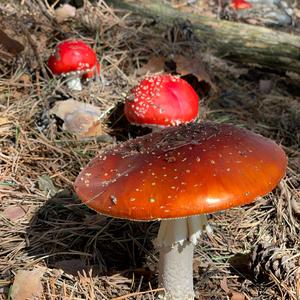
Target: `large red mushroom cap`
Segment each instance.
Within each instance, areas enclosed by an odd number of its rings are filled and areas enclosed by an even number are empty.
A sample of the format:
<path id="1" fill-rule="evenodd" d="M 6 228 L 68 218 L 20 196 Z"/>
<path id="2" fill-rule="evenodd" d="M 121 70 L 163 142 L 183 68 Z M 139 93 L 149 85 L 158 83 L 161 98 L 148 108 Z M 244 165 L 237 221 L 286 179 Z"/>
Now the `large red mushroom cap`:
<path id="1" fill-rule="evenodd" d="M 96 54 L 92 48 L 81 40 L 68 40 L 59 43 L 55 48 L 55 52 L 50 56 L 48 61 L 48 65 L 53 74 L 60 75 L 69 75 L 78 73 L 81 74 L 94 74 L 100 71 L 100 66 L 97 60 Z"/>
<path id="2" fill-rule="evenodd" d="M 267 194 L 276 186 L 285 173 L 287 161 L 284 151 L 273 141 L 244 129 L 238 128 L 231 125 L 207 123 L 201 124 L 189 124 L 176 127 L 169 127 L 161 130 L 126 142 L 105 151 L 99 156 L 93 159 L 83 170 L 77 178 L 75 184 L 75 190 L 81 200 L 92 209 L 103 214 L 121 218 L 137 220 L 149 220 L 184 217 L 223 210 L 232 207 L 250 203 L 260 196 Z"/>
<path id="3" fill-rule="evenodd" d="M 193 121 L 198 116 L 198 96 L 194 89 L 183 79 L 167 74 L 163 75 L 154 75 L 146 78 L 139 83 L 131 92 L 125 102 L 125 117 L 132 123 L 142 125 L 167 126 L 176 125 Z"/>

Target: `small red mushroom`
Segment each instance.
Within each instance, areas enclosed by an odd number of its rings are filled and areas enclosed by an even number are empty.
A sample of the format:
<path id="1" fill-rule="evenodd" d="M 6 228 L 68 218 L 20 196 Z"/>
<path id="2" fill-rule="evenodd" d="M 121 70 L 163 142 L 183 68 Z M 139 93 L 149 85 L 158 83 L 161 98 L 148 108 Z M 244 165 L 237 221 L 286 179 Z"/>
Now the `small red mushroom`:
<path id="1" fill-rule="evenodd" d="M 154 75 L 146 78 L 139 83 L 135 88 L 131 90 L 130 95 L 126 98 L 124 111 L 127 119 L 133 124 L 156 127 L 172 126 L 193 121 L 198 116 L 198 96 L 194 89 L 184 80 L 178 77 L 167 74 L 162 75 Z"/>
<path id="2" fill-rule="evenodd" d="M 130 220 L 162 220 L 156 243 L 160 250 L 159 267 L 159 285 L 165 288 L 166 299 L 175 300 L 194 300 L 193 281 L 193 255 L 194 247 L 206 223 L 205 214 L 251 203 L 257 198 L 270 192 L 278 183 L 284 174 L 287 166 L 287 159 L 283 150 L 273 141 L 244 129 L 225 124 L 203 123 L 191 123 L 185 125 L 165 128 L 161 130 L 123 143 L 107 150 L 90 162 L 77 177 L 75 184 L 75 190 L 81 200 L 89 207 L 102 214 Z"/>
<path id="3" fill-rule="evenodd" d="M 252 8 L 252 4 L 248 2 L 245 0 L 231 0 L 231 2 L 230 6 L 234 8 L 235 10 L 239 10 L 248 9 Z"/>
<path id="4" fill-rule="evenodd" d="M 85 79 L 94 77 L 95 75 L 100 73 L 100 65 L 97 59 L 96 54 L 92 48 L 84 42 L 80 40 L 69 40 L 61 42 L 57 45 L 53 54 L 49 58 L 48 62 L 48 66 L 54 75 L 62 75 L 68 77 L 67 85 L 68 85 L 70 89 L 77 90 L 82 90 L 81 82 L 81 78 Z"/>

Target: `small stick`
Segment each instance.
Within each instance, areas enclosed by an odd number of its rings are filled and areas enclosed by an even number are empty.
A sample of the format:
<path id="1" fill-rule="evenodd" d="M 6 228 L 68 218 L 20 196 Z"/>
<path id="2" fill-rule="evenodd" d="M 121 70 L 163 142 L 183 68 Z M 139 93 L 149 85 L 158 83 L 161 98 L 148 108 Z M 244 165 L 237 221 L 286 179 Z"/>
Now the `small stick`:
<path id="1" fill-rule="evenodd" d="M 25 33 L 27 39 L 36 57 L 37 61 L 39 65 L 44 78 L 44 79 L 49 80 L 49 77 L 47 73 L 43 62 L 39 54 L 38 49 L 38 48 L 35 42 L 32 38 L 28 30 L 22 25 L 21 24 L 24 33 Z"/>
<path id="2" fill-rule="evenodd" d="M 158 289 L 154 289 L 150 291 L 137 292 L 128 294 L 126 295 L 111 299 L 114 300 L 119 300 L 128 299 L 129 297 L 145 294 L 149 292 L 157 292 L 162 291 L 165 289 L 163 288 L 156 288 Z"/>
<path id="3" fill-rule="evenodd" d="M 57 25 L 58 24 L 55 19 L 49 12 L 49 11 L 45 5 L 45 2 L 42 3 L 42 1 L 38 0 L 36 1 L 35 1 L 41 10 L 42 12 L 45 16 L 53 25 Z"/>

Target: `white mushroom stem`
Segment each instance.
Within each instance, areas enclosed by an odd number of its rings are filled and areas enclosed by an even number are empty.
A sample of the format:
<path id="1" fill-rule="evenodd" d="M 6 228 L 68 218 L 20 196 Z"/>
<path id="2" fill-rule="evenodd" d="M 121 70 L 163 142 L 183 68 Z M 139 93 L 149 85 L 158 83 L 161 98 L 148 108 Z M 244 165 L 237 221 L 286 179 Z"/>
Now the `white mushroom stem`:
<path id="1" fill-rule="evenodd" d="M 80 91 L 82 90 L 81 78 L 79 77 L 74 77 L 67 79 L 66 85 L 67 83 L 67 85 L 71 90 Z"/>
<path id="2" fill-rule="evenodd" d="M 163 295 L 160 295 L 160 299 L 171 300 L 190 300 L 194 299 L 193 280 L 193 254 L 194 248 L 204 229 L 210 231 L 212 230 L 208 228 L 206 215 L 200 215 L 185 218 L 177 219 L 162 220 L 156 242 L 160 250 L 159 267 L 159 286 L 164 288 L 165 292 Z"/>

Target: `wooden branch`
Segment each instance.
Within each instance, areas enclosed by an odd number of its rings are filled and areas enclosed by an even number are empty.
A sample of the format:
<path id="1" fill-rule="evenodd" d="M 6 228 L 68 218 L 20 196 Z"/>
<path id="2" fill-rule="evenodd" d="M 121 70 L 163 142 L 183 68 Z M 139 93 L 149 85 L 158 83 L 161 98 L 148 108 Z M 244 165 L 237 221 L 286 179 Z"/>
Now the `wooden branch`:
<path id="1" fill-rule="evenodd" d="M 280 71 L 290 71 L 300 73 L 300 36 L 295 35 L 264 27 L 215 19 L 216 18 L 206 17 L 190 13 L 186 13 L 172 8 L 164 4 L 162 0 L 155 0 L 131 1 L 107 0 L 107 4 L 111 4 L 116 8 L 129 10 L 142 15 L 155 17 L 159 26 L 171 26 L 177 19 L 187 19 L 191 21 L 193 25 L 193 31 L 198 40 L 209 48 L 213 50 L 215 55 L 220 57 L 229 59 L 233 61 L 265 67 Z"/>

